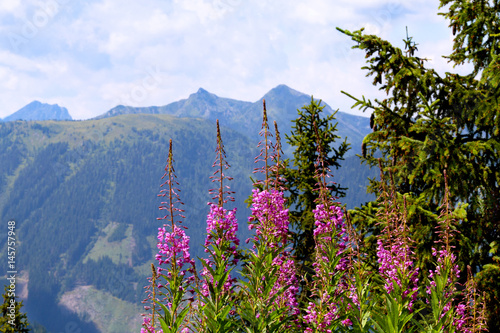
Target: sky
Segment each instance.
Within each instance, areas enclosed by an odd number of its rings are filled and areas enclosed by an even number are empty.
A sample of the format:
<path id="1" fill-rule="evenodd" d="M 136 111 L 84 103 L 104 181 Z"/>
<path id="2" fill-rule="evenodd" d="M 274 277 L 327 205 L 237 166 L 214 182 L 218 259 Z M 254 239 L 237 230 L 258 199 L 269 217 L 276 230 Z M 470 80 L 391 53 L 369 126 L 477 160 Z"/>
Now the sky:
<path id="1" fill-rule="evenodd" d="M 402 48 L 407 31 L 419 45 L 418 56 L 429 58 L 428 65 L 442 73 L 454 70 L 442 56 L 451 52 L 452 36 L 446 20 L 438 14 L 439 0 L 307 0 L 144 0 L 140 1 L 106 0 L 11 0 L 0 2 L 0 118 L 4 118 L 34 100 L 66 107 L 74 119 L 88 119 L 104 113 L 118 104 L 136 106 L 164 105 L 188 97 L 201 87 L 218 96 L 253 102 L 257 101 L 278 84 L 285 84 L 294 89 L 321 99 L 335 109 L 359 115 L 370 116 L 350 107 L 354 102 L 340 91 L 370 98 L 382 96 L 360 68 L 365 65 L 363 51 L 350 49 L 354 44 L 348 37 L 337 31 L 336 27 L 353 31 L 363 27 L 369 33 L 374 33 Z"/>

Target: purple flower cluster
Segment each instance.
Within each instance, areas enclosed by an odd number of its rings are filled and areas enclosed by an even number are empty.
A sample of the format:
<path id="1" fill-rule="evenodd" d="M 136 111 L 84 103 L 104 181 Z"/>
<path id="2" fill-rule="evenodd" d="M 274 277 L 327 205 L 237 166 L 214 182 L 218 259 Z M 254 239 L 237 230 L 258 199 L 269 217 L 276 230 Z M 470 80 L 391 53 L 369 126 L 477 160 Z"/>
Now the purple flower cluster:
<path id="1" fill-rule="evenodd" d="M 229 211 L 210 202 L 210 211 L 207 217 L 207 237 L 205 241 L 205 252 L 210 253 L 209 247 L 211 246 L 216 247 L 222 251 L 222 261 L 228 261 L 228 265 L 236 266 L 239 260 L 236 258 L 239 241 L 236 234 L 238 229 L 238 223 L 235 215 L 236 213 L 236 208 Z M 209 288 L 207 280 L 210 280 L 210 283 L 216 283 L 207 268 L 205 266 L 200 275 L 206 277 L 202 283 L 202 293 L 206 298 L 209 294 Z M 236 280 L 229 276 L 224 286 L 224 290 L 228 291 Z M 213 259 L 210 255 L 210 259 L 205 259 L 206 264 L 212 268 L 214 264 Z"/>
<path id="2" fill-rule="evenodd" d="M 183 229 L 175 225 L 174 224 L 172 232 L 167 232 L 166 226 L 158 229 L 158 245 L 157 243 L 158 251 L 156 258 L 161 266 L 163 264 L 171 265 L 174 271 L 183 276 L 188 272 L 193 273 L 194 261 L 191 257 L 189 251 L 189 238 L 185 233 Z M 159 267 L 158 270 L 160 274 L 163 271 L 167 271 L 167 277 L 171 279 L 172 270 Z M 183 269 L 185 264 L 189 265 L 188 269 Z M 194 276 L 189 276 L 190 281 L 194 280 Z"/>
<path id="3" fill-rule="evenodd" d="M 259 191 L 258 189 L 251 190 L 253 194 L 252 207 L 252 215 L 249 219 L 250 224 L 249 229 L 256 229 L 255 241 L 263 241 L 271 248 L 285 246 L 288 241 L 288 230 L 289 226 L 288 209 L 285 209 L 285 200 L 282 191 L 272 190 Z"/>
<path id="4" fill-rule="evenodd" d="M 457 317 L 454 323 L 454 324 L 457 328 L 459 332 L 471 333 L 472 331 L 471 330 L 466 328 L 467 320 L 467 309 L 465 304 L 461 303 L 457 305 L 456 309 L 456 313 Z"/>
<path id="5" fill-rule="evenodd" d="M 333 205 L 329 205 L 319 204 L 313 211 L 315 218 L 315 225 L 314 236 L 317 237 L 321 235 L 331 235 L 335 231 L 340 231 L 341 235 L 347 232 L 343 221 L 343 213 L 340 207 Z M 326 236 L 330 240 L 331 242 L 331 236 Z"/>
<path id="6" fill-rule="evenodd" d="M 316 240 L 316 247 L 317 251 L 316 256 L 316 261 L 313 265 L 318 276 L 320 276 L 325 273 L 321 271 L 321 262 L 328 262 L 329 260 L 326 254 L 327 249 L 333 245 L 336 249 L 336 254 L 339 258 L 343 254 L 346 249 L 346 244 L 348 240 L 347 233 L 343 219 L 343 213 L 340 207 L 333 205 L 329 205 L 319 204 L 313 211 L 315 218 L 315 225 L 314 236 Z M 338 271 L 345 271 L 348 266 L 348 258 L 341 257 L 335 268 Z"/>
<path id="7" fill-rule="evenodd" d="M 147 317 L 144 317 L 143 322 L 143 326 L 141 329 L 141 333 L 163 333 L 163 330 L 161 329 L 157 330 L 153 327 L 151 322 L 151 318 Z"/>
<path id="8" fill-rule="evenodd" d="M 304 332 L 306 333 L 321 332 L 325 332 L 329 333 L 334 332 L 329 327 L 338 316 L 338 310 L 336 305 L 332 303 L 328 303 L 328 299 L 324 299 L 325 303 L 329 305 L 328 306 L 326 313 L 322 314 L 323 311 L 318 311 L 316 304 L 311 301 L 306 311 L 308 313 L 304 317 L 305 321 L 310 324 L 315 324 L 315 328 L 314 332 L 311 327 L 307 327 Z M 326 298 L 329 298 L 328 294 Z"/>
<path id="9" fill-rule="evenodd" d="M 349 299 L 351 300 L 353 304 L 359 308 L 361 304 L 360 303 L 355 284 L 354 277 L 351 277 L 352 280 L 349 286 L 349 290 L 348 295 Z"/>
<path id="10" fill-rule="evenodd" d="M 285 208 L 285 201 L 283 192 L 276 190 L 269 190 L 260 191 L 254 188 L 253 193 L 252 215 L 249 219 L 250 224 L 248 229 L 256 228 L 256 235 L 253 241 L 265 244 L 266 248 L 277 251 L 281 247 L 286 247 L 288 244 L 288 236 L 289 220 L 288 209 Z M 271 292 L 271 297 L 275 295 L 281 288 L 286 288 L 285 292 L 275 300 L 275 305 L 279 307 L 283 306 L 290 308 L 291 314 L 295 315 L 299 313 L 298 303 L 296 297 L 299 289 L 294 260 L 291 258 L 289 250 L 285 249 L 274 258 L 272 265 L 279 268 L 279 273 L 276 283 Z"/>
<path id="11" fill-rule="evenodd" d="M 348 240 L 347 231 L 343 219 L 343 212 L 339 206 L 327 202 L 328 204 L 318 204 L 313 211 L 315 219 L 315 226 L 314 235 L 316 242 L 316 259 L 313 265 L 316 273 L 313 288 L 313 296 L 317 296 L 315 302 L 310 302 L 306 310 L 306 314 L 303 318 L 305 322 L 315 327 L 315 332 L 332 332 L 332 325 L 340 316 L 340 304 L 343 302 L 338 298 L 340 294 L 348 288 L 343 272 L 347 271 L 349 264 L 348 258 L 341 256 L 346 250 Z M 347 326 L 352 324 L 349 319 L 342 321 L 342 325 Z M 306 333 L 313 332 L 312 328 L 308 327 L 305 331 Z M 339 272 L 343 274 L 338 275 L 334 275 Z"/>
<path id="12" fill-rule="evenodd" d="M 339 316 L 339 310 L 336 305 L 332 302 L 328 302 L 329 296 L 330 295 L 326 295 L 322 302 L 323 304 L 327 304 L 326 312 L 322 315 L 322 311 L 318 309 L 315 303 L 311 302 L 310 301 L 306 311 L 307 315 L 304 316 L 304 320 L 310 324 L 314 324 L 315 328 L 314 331 L 311 327 L 307 327 L 304 332 L 306 333 L 321 332 L 331 333 L 335 331 L 330 328 L 332 324 Z M 351 319 L 345 319 L 340 322 L 345 328 L 352 325 Z"/>
<path id="13" fill-rule="evenodd" d="M 239 245 L 239 239 L 237 238 L 238 224 L 236 217 L 236 208 L 229 211 L 212 203 L 209 203 L 210 207 L 210 211 L 207 217 L 207 237 L 205 241 L 205 247 L 212 245 L 219 247 L 224 247 L 228 255 L 233 257 L 232 265 L 236 265 L 238 261 L 234 256 L 237 254 L 237 248 Z M 208 250 L 204 251 L 208 253 Z"/>
<path id="14" fill-rule="evenodd" d="M 453 287 L 448 290 L 445 297 L 451 296 L 456 289 L 453 282 L 456 276 L 457 280 L 460 276 L 460 271 L 458 265 L 454 264 L 456 257 L 454 254 L 449 252 L 444 248 L 438 251 L 434 248 L 432 248 L 432 252 L 433 256 L 437 257 L 437 265 L 435 270 L 429 270 L 429 279 L 431 279 L 430 284 L 427 288 L 427 294 L 431 295 L 431 288 L 436 287 L 435 277 L 436 275 L 441 276 L 443 269 L 449 268 L 445 266 L 451 265 L 451 268 L 454 274 L 449 276 L 447 282 L 449 285 L 453 285 Z"/>
<path id="15" fill-rule="evenodd" d="M 412 258 L 413 254 L 408 245 L 404 241 L 402 237 L 397 238 L 392 240 L 389 250 L 385 248 L 382 240 L 378 240 L 378 249 L 377 254 L 379 266 L 379 272 L 385 281 L 385 288 L 388 294 L 392 293 L 396 284 L 399 290 L 403 290 L 402 295 L 403 299 L 411 293 L 411 299 L 408 305 L 408 310 L 412 311 L 413 304 L 416 300 L 418 288 L 418 277 L 419 269 L 414 267 Z"/>
<path id="16" fill-rule="evenodd" d="M 432 255 L 437 257 L 437 264 L 435 270 L 429 270 L 429 274 L 430 284 L 426 288 L 427 294 L 431 295 L 433 288 L 436 288 L 436 278 L 441 277 L 448 272 L 446 287 L 443 291 L 444 298 L 450 300 L 444 306 L 441 317 L 445 316 L 452 308 L 453 295 L 456 291 L 455 281 L 460 277 L 460 271 L 458 265 L 455 264 L 456 256 L 443 247 L 439 251 L 432 247 Z"/>
<path id="17" fill-rule="evenodd" d="M 276 298 L 275 303 L 280 304 L 285 307 L 290 309 L 291 314 L 296 315 L 300 313 L 299 305 L 296 298 L 299 290 L 298 281 L 296 274 L 295 262 L 290 257 L 288 252 L 284 252 L 273 261 L 273 265 L 279 267 L 279 275 L 275 285 L 271 291 L 271 296 L 276 295 L 283 286 L 288 286 L 288 288 Z"/>

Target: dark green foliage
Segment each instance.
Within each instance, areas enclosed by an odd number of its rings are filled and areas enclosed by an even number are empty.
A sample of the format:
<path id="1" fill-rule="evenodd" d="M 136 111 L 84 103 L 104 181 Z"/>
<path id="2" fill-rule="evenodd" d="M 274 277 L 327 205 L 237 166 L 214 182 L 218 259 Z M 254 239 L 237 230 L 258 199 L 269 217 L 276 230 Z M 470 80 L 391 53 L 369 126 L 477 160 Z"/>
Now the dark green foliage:
<path id="1" fill-rule="evenodd" d="M 97 261 L 89 260 L 85 263 L 81 263 L 75 267 L 71 275 L 67 277 L 67 287 L 69 290 L 78 285 L 92 285 L 101 290 L 106 291 L 119 298 L 125 300 L 135 303 L 141 302 L 143 298 L 142 292 L 138 298 L 135 289 L 141 286 L 134 286 L 134 282 L 145 280 L 145 278 L 134 272 L 133 268 L 126 264 L 115 264 L 110 258 L 106 256 Z"/>
<path id="2" fill-rule="evenodd" d="M 314 217 L 312 211 L 315 206 L 315 201 L 319 195 L 317 191 L 317 180 L 315 179 L 316 169 L 315 165 L 318 159 L 318 143 L 323 151 L 324 161 L 323 167 L 333 171 L 340 167 L 340 161 L 344 159 L 344 154 L 349 150 L 349 145 L 345 139 L 337 149 L 334 145 L 335 141 L 340 138 L 336 133 L 335 113 L 322 118 L 323 107 L 320 101 L 316 101 L 311 96 L 311 102 L 298 111 L 298 118 L 293 123 L 291 135 L 286 135 L 287 142 L 294 148 L 293 165 L 284 171 L 285 185 L 289 192 L 290 218 L 293 234 L 295 253 L 302 270 L 310 270 L 312 263 L 311 257 L 314 252 L 315 243 L 313 235 L 314 225 Z M 333 182 L 328 185 L 328 189 L 333 197 L 344 197 L 346 189 Z M 321 165 L 317 172 L 322 172 Z M 291 164 L 288 159 L 286 165 Z"/>
<path id="3" fill-rule="evenodd" d="M 48 199 L 52 190 L 58 186 L 58 178 L 52 167 L 58 163 L 68 148 L 67 143 L 49 144 L 46 148 L 39 152 L 30 167 L 24 169 L 16 180 L 13 187 L 20 190 L 11 192 L 9 203 L 1 215 L 3 219 L 12 219 L 16 218 L 20 220 L 26 219 L 31 211 L 40 206 Z M 25 190 L 30 189 L 37 192 L 37 196 L 25 196 Z"/>
<path id="4" fill-rule="evenodd" d="M 33 123 L 31 126 L 32 129 L 35 130 L 39 131 L 43 134 L 49 136 L 51 132 L 49 127 L 41 125 L 40 123 Z"/>
<path id="5" fill-rule="evenodd" d="M 368 76 L 373 76 L 373 83 L 388 95 L 385 99 L 372 101 L 352 97 L 356 100 L 354 107 L 372 111 L 374 132 L 368 135 L 363 142 L 366 146 L 365 162 L 372 166 L 381 165 L 383 182 L 372 180 L 370 190 L 375 193 L 379 193 L 384 182 L 387 187 L 391 182 L 398 193 L 407 194 L 407 208 L 409 225 L 417 245 L 416 252 L 422 271 L 427 272 L 426 266 L 430 258 L 430 249 L 434 244 L 438 208 L 444 197 L 444 169 L 448 175 L 450 199 L 453 205 L 462 202 L 468 203 L 466 219 L 455 227 L 460 231 L 454 238 L 463 280 L 467 264 L 479 271 L 493 262 L 489 253 L 492 243 L 500 241 L 500 232 L 498 224 L 500 217 L 500 109 L 498 101 L 500 76 L 497 45 L 500 22 L 498 0 L 489 1 L 441 0 L 441 6 L 450 6 L 443 15 L 448 18 L 455 35 L 453 53 L 448 57 L 455 65 L 470 61 L 475 68 L 468 76 L 449 73 L 442 76 L 432 69 L 425 66 L 425 60 L 416 56 L 417 47 L 410 37 L 405 39 L 406 51 L 402 50 L 374 35 L 365 35 L 362 30 L 353 32 L 340 30 L 352 38 L 358 48 L 366 52 Z M 375 216 L 383 211 L 378 201 L 353 212 L 354 222 L 365 235 L 373 235 L 365 239 L 368 252 L 373 250 L 373 239 L 380 231 L 381 226 L 374 223 Z M 500 307 L 500 303 L 489 303 L 489 313 Z M 490 330 L 499 330 L 498 326 L 490 326 Z"/>
<path id="6" fill-rule="evenodd" d="M 11 333 L 24 333 L 30 331 L 29 325 L 26 314 L 21 312 L 21 308 L 23 307 L 23 301 L 19 302 L 15 299 L 15 291 L 11 291 L 10 286 L 4 286 L 3 302 L 0 308 L 1 309 L 0 326 L 0 332 Z M 12 304 L 12 299 L 14 301 Z"/>
<path id="7" fill-rule="evenodd" d="M 0 164 L 0 194 L 3 190 L 3 187 L 6 185 L 7 177 L 12 175 L 21 162 L 24 157 L 26 153 L 19 139 L 12 139 L 6 136 L 2 136 L 2 133 L 10 133 L 7 131 L 2 131 L 2 127 L 7 125 L 0 124 L 0 161 L 2 161 Z"/>

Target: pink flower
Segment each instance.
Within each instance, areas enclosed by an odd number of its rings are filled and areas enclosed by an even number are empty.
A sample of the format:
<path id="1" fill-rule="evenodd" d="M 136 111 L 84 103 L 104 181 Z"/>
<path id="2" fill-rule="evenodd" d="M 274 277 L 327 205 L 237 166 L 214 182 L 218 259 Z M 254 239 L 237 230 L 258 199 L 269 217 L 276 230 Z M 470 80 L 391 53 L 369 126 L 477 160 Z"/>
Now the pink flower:
<path id="1" fill-rule="evenodd" d="M 230 211 L 209 202 L 210 207 L 210 211 L 207 217 L 207 237 L 205 241 L 205 252 L 209 252 L 209 246 L 217 247 L 222 253 L 222 259 L 230 261 L 227 263 L 232 266 L 236 266 L 238 262 L 237 255 L 237 248 L 239 245 L 239 240 L 236 235 L 238 228 L 238 223 L 235 215 L 236 213 L 236 208 Z M 205 277 L 202 282 L 202 293 L 206 298 L 209 294 L 208 280 L 211 284 L 215 283 L 208 269 L 205 266 L 200 274 Z M 224 289 L 227 293 L 235 281 L 230 275 L 224 285 Z M 211 254 L 209 259 L 205 259 L 206 264 L 212 268 L 214 264 Z"/>
<path id="2" fill-rule="evenodd" d="M 259 238 L 264 238 L 260 241 L 265 241 L 271 248 L 285 246 L 288 241 L 288 230 L 289 226 L 288 213 L 288 209 L 285 208 L 285 200 L 282 192 L 276 190 L 264 191 L 260 191 L 257 189 L 252 190 L 253 195 L 252 206 L 252 215 L 249 219 L 249 223 L 256 223 L 250 225 L 256 227 L 256 232 L 255 241 L 259 241 Z"/>
<path id="3" fill-rule="evenodd" d="M 275 286 L 271 289 L 270 297 L 275 295 L 282 289 L 286 290 L 273 301 L 276 307 L 285 307 L 289 309 L 291 314 L 296 315 L 300 313 L 296 296 L 299 290 L 298 280 L 296 274 L 295 263 L 286 247 L 289 243 L 288 235 L 289 221 L 288 209 L 285 208 L 285 201 L 283 192 L 274 189 L 261 191 L 257 189 L 253 189 L 252 212 L 252 216 L 249 218 L 250 226 L 256 229 L 256 236 L 253 238 L 255 250 L 257 244 L 264 244 L 266 248 L 275 252 L 275 256 L 271 265 L 279 267 L 278 275 Z"/>

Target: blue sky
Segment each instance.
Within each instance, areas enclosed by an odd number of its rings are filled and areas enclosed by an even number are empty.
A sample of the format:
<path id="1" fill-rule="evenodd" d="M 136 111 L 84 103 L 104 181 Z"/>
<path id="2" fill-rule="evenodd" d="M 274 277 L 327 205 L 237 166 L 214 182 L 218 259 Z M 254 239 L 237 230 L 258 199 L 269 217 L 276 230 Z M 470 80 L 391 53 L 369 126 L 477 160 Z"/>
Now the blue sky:
<path id="1" fill-rule="evenodd" d="M 0 119 L 34 100 L 66 107 L 74 119 L 87 119 L 103 113 L 119 104 L 138 106 L 163 105 L 187 97 L 202 87 L 219 96 L 255 102 L 277 84 L 285 84 L 295 89 L 322 99 L 333 108 L 356 114 L 363 114 L 350 108 L 352 101 L 339 92 L 343 89 L 357 96 L 363 94 L 368 97 L 380 96 L 360 67 L 364 65 L 364 54 L 358 50 L 351 50 L 352 42 L 334 28 L 339 27 L 354 30 L 364 26 L 368 32 L 377 34 L 400 46 L 408 28 L 410 34 L 419 45 L 419 56 L 430 58 L 429 65 L 443 73 L 454 69 L 440 56 L 450 52 L 452 37 L 446 21 L 438 14 L 438 0 L 391 1 L 379 0 L 260 0 L 146 0 L 140 1 L 106 0 L 11 0 L 0 2 L 0 97 Z"/>

